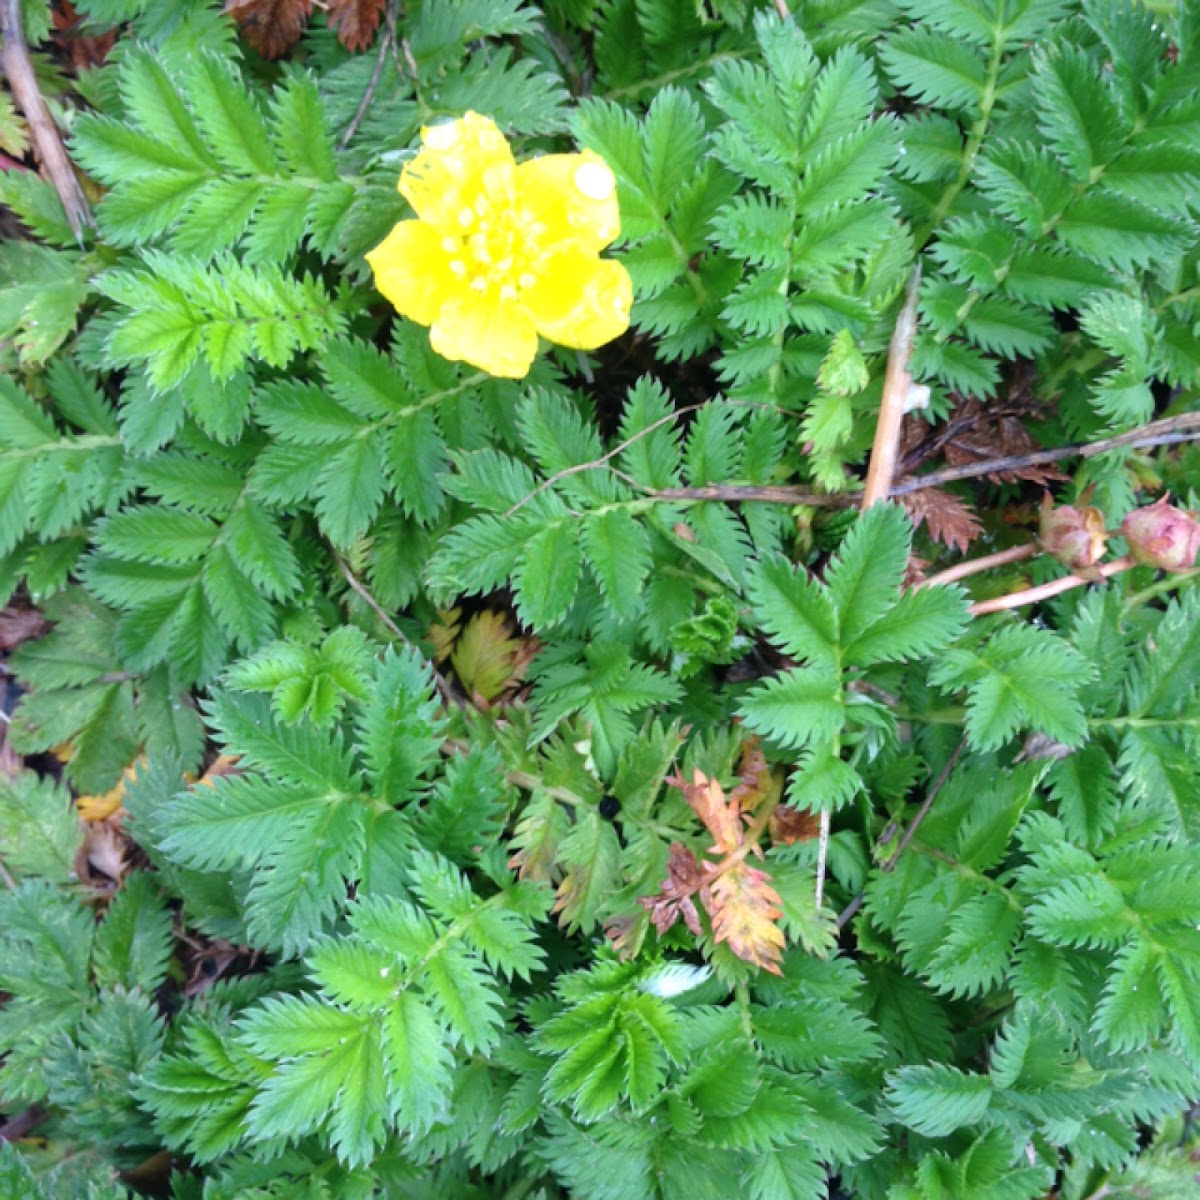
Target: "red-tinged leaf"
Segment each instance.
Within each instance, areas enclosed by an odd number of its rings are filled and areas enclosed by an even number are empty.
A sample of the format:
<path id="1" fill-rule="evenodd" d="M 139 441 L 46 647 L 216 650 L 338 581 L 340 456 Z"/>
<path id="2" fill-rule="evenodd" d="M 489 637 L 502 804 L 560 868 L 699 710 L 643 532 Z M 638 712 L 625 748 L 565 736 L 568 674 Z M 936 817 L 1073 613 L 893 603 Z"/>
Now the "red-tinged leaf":
<path id="1" fill-rule="evenodd" d="M 328 0 L 325 6 L 329 27 L 335 31 L 343 46 L 353 52 L 363 51 L 369 47 L 379 26 L 386 4 L 386 0 Z"/>
<path id="2" fill-rule="evenodd" d="M 274 59 L 286 54 L 298 41 L 305 27 L 312 9 L 312 0 L 226 0 L 225 9 L 236 21 L 243 36 L 263 58 Z"/>
<path id="3" fill-rule="evenodd" d="M 982 524 L 969 504 L 958 497 L 939 488 L 927 488 L 901 497 L 902 504 L 916 527 L 925 524 L 932 539 L 965 553 L 983 531 Z"/>
<path id="4" fill-rule="evenodd" d="M 768 874 L 742 861 L 715 877 L 711 884 L 701 890 L 701 898 L 712 920 L 715 942 L 726 942 L 736 956 L 774 974 L 781 974 L 779 965 L 785 945 L 785 938 L 776 921 L 783 915 L 782 901 Z"/>
<path id="5" fill-rule="evenodd" d="M 647 910 L 658 933 L 663 935 L 681 916 L 690 931 L 697 936 L 702 933 L 697 910 L 691 897 L 698 891 L 704 879 L 700 865 L 692 851 L 678 843 L 672 843 L 670 847 L 667 876 L 659 892 L 651 896 L 640 897 L 638 903 Z"/>

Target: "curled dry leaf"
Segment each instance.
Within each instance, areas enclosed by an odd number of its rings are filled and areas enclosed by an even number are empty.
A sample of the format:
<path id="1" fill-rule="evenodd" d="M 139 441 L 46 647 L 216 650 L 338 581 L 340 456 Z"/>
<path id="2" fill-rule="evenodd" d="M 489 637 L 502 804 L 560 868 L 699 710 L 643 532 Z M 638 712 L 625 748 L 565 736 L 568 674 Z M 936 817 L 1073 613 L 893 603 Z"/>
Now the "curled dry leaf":
<path id="1" fill-rule="evenodd" d="M 81 819 L 89 823 L 101 823 L 113 819 L 117 824 L 124 815 L 123 802 L 127 786 L 136 776 L 139 770 L 146 762 L 144 754 L 126 767 L 117 783 L 105 793 L 79 796 L 75 802 Z"/>
<path id="2" fill-rule="evenodd" d="M 789 844 L 811 840 L 818 835 L 820 825 L 819 818 L 811 812 L 780 804 L 772 811 L 769 822 L 769 830 L 772 842 L 776 844 Z"/>
<path id="3" fill-rule="evenodd" d="M 268 59 L 275 59 L 287 53 L 299 39 L 305 27 L 312 9 L 311 0 L 226 0 L 225 9 L 236 21 L 242 35 L 259 54 Z"/>
<path id="4" fill-rule="evenodd" d="M 6 651 L 14 649 L 26 641 L 36 639 L 46 632 L 48 624 L 40 611 L 34 608 L 11 604 L 0 610 L 0 650 Z"/>
<path id="5" fill-rule="evenodd" d="M 678 843 L 671 843 L 666 878 L 658 894 L 639 898 L 639 903 L 646 909 L 657 931 L 663 935 L 681 916 L 687 928 L 698 937 L 701 931 L 698 913 L 692 897 L 702 886 L 704 878 L 700 865 L 692 851 Z"/>
<path id="6" fill-rule="evenodd" d="M 924 523 L 932 539 L 948 547 L 965 553 L 983 531 L 983 526 L 972 507 L 961 498 L 941 488 L 928 488 L 899 497 L 904 508 L 916 527 Z"/>
<path id="7" fill-rule="evenodd" d="M 327 0 L 325 7 L 329 26 L 337 35 L 343 46 L 353 52 L 363 51 L 369 47 L 380 24 L 387 0 Z"/>

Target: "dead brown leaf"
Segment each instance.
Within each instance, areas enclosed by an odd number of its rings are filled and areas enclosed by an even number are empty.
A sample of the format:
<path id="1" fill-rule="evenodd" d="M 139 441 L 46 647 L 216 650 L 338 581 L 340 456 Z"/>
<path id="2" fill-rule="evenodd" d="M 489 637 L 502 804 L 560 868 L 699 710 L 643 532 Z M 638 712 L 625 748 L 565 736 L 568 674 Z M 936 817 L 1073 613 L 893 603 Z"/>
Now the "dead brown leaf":
<path id="1" fill-rule="evenodd" d="M 363 51 L 369 47 L 379 26 L 386 4 L 386 0 L 327 0 L 325 5 L 329 27 L 336 32 L 343 46 L 353 52 Z"/>
<path id="2" fill-rule="evenodd" d="M 666 878 L 658 894 L 639 898 L 639 904 L 646 909 L 657 931 L 663 935 L 681 916 L 690 932 L 699 937 L 701 931 L 699 917 L 692 897 L 702 886 L 704 878 L 700 865 L 692 851 L 678 843 L 671 843 Z"/>
<path id="3" fill-rule="evenodd" d="M 772 843 L 777 844 L 792 844 L 799 841 L 810 841 L 818 835 L 819 827 L 819 818 L 809 811 L 797 809 L 789 805 L 780 804 L 772 811 L 768 825 Z"/>
<path id="4" fill-rule="evenodd" d="M 312 9 L 312 0 L 226 0 L 225 9 L 236 21 L 242 34 L 254 49 L 265 58 L 274 59 L 286 54 L 298 41 L 305 27 Z"/>
<path id="5" fill-rule="evenodd" d="M 924 523 L 932 539 L 946 546 L 965 553 L 983 531 L 983 526 L 972 507 L 959 497 L 940 488 L 931 487 L 901 496 L 900 501 L 916 527 Z"/>
<path id="6" fill-rule="evenodd" d="M 716 859 L 699 860 L 683 845 L 672 844 L 666 880 L 656 895 L 640 898 L 661 935 L 681 916 L 694 935 L 701 931 L 691 896 L 697 895 L 711 918 L 714 940 L 726 943 L 737 957 L 777 974 L 786 940 L 777 923 L 782 913 L 781 900 L 767 871 L 750 866 L 745 858 L 751 853 L 763 854 L 755 841 L 747 842 L 739 791 L 759 804 L 770 783 L 770 774 L 757 746 L 748 744 L 743 757 L 744 777 L 727 799 L 719 782 L 695 769 L 690 783 L 678 776 L 668 781 L 679 788 L 714 840 L 709 853 Z"/>
<path id="7" fill-rule="evenodd" d="M 41 612 L 35 608 L 15 604 L 11 604 L 0 610 L 0 651 L 9 651 L 27 641 L 36 639 L 46 632 L 48 624 Z"/>
<path id="8" fill-rule="evenodd" d="M 98 34 L 87 34 L 82 32 L 80 18 L 71 0 L 55 0 L 51 13 L 54 31 L 53 39 L 58 46 L 67 52 L 72 68 L 76 71 L 103 65 L 116 40 L 116 30 Z"/>

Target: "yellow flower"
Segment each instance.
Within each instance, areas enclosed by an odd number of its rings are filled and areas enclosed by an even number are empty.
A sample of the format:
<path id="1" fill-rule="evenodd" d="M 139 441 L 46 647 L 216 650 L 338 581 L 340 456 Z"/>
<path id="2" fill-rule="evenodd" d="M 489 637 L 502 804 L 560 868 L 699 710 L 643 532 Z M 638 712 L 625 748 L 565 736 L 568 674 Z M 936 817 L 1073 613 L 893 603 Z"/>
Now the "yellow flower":
<path id="1" fill-rule="evenodd" d="M 466 362 L 498 377 L 521 378 L 527 374 L 537 353 L 538 335 L 568 347 L 589 350 L 609 342 L 628 328 L 633 286 L 623 265 L 598 255 L 620 233 L 615 177 L 603 160 L 592 152 L 543 156 L 516 165 L 506 139 L 492 120 L 469 111 L 459 120 L 422 129 L 423 148 L 401 174 L 398 187 L 420 219 L 399 222 L 381 244 L 366 255 L 380 291 L 402 315 L 431 328 L 432 349 L 447 359 Z"/>

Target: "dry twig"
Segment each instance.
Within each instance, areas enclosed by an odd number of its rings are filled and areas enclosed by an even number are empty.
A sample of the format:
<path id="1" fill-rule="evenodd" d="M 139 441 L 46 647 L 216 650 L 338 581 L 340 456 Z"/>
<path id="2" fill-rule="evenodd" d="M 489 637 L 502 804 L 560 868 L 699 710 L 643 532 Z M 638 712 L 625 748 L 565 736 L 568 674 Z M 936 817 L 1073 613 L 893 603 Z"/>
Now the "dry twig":
<path id="1" fill-rule="evenodd" d="M 20 0 L 0 0 L 0 36 L 3 42 L 0 59 L 13 96 L 28 124 L 33 145 L 60 198 L 68 221 L 77 239 L 82 240 L 83 227 L 92 223 L 91 211 L 61 137 L 39 88 L 24 34 Z"/>
<path id="2" fill-rule="evenodd" d="M 909 364 L 917 328 L 917 309 L 919 300 L 920 268 L 918 263 L 909 279 L 904 302 L 897 319 L 890 346 L 875 437 L 862 498 L 863 510 L 891 495 L 900 441 L 902 424 L 912 380 Z"/>

